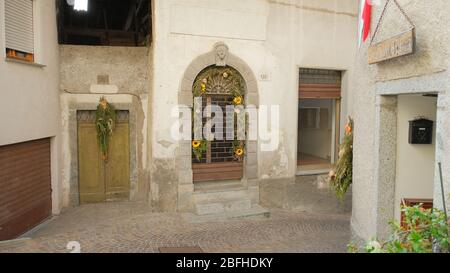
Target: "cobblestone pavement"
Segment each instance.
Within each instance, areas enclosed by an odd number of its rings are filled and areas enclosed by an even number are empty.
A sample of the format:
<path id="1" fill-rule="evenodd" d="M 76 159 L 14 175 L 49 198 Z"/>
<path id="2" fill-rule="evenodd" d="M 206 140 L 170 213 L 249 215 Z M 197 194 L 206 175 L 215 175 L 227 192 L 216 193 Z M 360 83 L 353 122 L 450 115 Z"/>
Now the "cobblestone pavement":
<path id="1" fill-rule="evenodd" d="M 145 204 L 135 203 L 110 203 L 107 204 L 86 205 L 66 210 L 26 236 L 32 239 L 27 239 L 0 243 L 0 252 L 69 252 L 66 247 L 69 241 L 76 241 L 80 243 L 82 252 L 121 253 L 146 253 L 159 252 L 159 247 L 187 247 L 198 246 L 205 252 L 287 252 L 291 253 L 306 252 L 346 252 L 346 245 L 350 240 L 349 215 L 316 215 L 299 212 L 271 211 L 271 218 L 236 219 L 217 222 L 197 223 L 193 224 L 185 221 L 186 215 L 171 213 L 150 213 Z"/>

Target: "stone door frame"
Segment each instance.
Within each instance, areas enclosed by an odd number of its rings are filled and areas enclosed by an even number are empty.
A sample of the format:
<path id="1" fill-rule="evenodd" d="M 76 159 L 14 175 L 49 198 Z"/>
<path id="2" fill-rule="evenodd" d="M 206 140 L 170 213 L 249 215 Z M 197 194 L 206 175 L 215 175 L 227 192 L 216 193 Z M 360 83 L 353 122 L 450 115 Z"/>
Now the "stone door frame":
<path id="1" fill-rule="evenodd" d="M 221 66 L 229 66 L 235 69 L 240 73 L 244 80 L 246 85 L 245 101 L 247 106 L 251 105 L 259 108 L 259 99 L 258 88 L 256 78 L 250 67 L 240 58 L 228 52 L 228 47 L 225 43 L 219 42 L 214 45 L 213 50 L 194 59 L 187 68 L 182 78 L 178 95 L 178 100 L 179 104 L 185 107 L 193 108 L 193 85 L 196 78 L 204 69 L 214 65 Z M 179 144 L 177 155 L 178 185 L 178 211 L 193 211 L 193 206 L 192 196 L 194 189 L 192 167 L 192 150 L 191 141 L 181 140 Z M 244 161 L 244 176 L 242 180 L 243 182 L 257 181 L 258 177 L 258 152 L 258 143 L 256 140 L 246 141 L 246 155 Z M 182 119 L 189 119 L 189 124 L 191 121 L 191 115 Z"/>
<path id="2" fill-rule="evenodd" d="M 95 111 L 99 102 L 98 102 L 101 95 L 93 94 L 83 96 L 90 98 L 82 102 L 76 101 L 68 102 L 68 131 L 69 129 L 68 141 L 70 153 L 69 162 L 70 169 L 69 178 L 69 196 L 68 205 L 71 207 L 80 205 L 79 192 L 79 183 L 78 148 L 78 137 L 77 130 L 78 126 L 77 111 Z M 130 201 L 135 201 L 138 193 L 138 178 L 137 155 L 137 135 L 136 131 L 137 125 L 137 113 L 133 102 L 119 102 L 115 100 L 117 95 L 104 96 L 115 106 L 117 110 L 129 111 L 129 117 L 130 165 Z M 76 97 L 78 96 L 75 94 L 69 96 Z"/>
<path id="3" fill-rule="evenodd" d="M 375 145 L 374 178 L 376 194 L 375 216 L 375 231 L 378 238 L 383 239 L 388 238 L 390 231 L 389 221 L 394 219 L 395 203 L 395 194 L 397 154 L 397 129 L 398 107 L 397 103 L 399 95 L 428 94 L 438 94 L 436 133 L 434 137 L 436 143 L 435 169 L 434 186 L 434 197 L 440 196 L 440 186 L 437 163 L 444 160 L 443 135 L 445 131 L 444 125 L 446 94 L 448 73 L 437 73 L 435 74 L 422 76 L 405 79 L 385 81 L 376 83 L 375 132 Z M 440 208 L 442 204 L 439 197 L 434 203 L 434 207 Z"/>

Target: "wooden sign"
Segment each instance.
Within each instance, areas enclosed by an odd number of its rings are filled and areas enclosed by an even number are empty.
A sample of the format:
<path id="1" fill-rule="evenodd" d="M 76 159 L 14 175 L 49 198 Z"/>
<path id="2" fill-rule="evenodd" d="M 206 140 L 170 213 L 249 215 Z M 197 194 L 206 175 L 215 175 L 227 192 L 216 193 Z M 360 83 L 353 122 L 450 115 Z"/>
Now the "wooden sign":
<path id="1" fill-rule="evenodd" d="M 369 64 L 373 64 L 414 53 L 415 47 L 415 32 L 413 28 L 411 30 L 394 37 L 370 46 L 368 52 Z"/>

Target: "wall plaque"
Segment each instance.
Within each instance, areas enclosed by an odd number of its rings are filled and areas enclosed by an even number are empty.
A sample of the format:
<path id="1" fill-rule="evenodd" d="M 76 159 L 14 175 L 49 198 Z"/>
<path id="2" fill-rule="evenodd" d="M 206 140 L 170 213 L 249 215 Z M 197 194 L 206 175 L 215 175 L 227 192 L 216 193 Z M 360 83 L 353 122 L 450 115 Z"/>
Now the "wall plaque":
<path id="1" fill-rule="evenodd" d="M 387 0 L 374 33 L 371 40 L 371 43 L 368 49 L 368 60 L 369 64 L 374 64 L 378 63 L 403 56 L 409 55 L 414 53 L 415 49 L 415 26 L 403 9 L 396 0 Z M 402 16 L 406 19 L 407 24 L 410 25 L 410 29 L 402 33 L 376 43 L 374 43 L 375 39 L 382 24 L 387 10 L 392 2 L 400 12 Z"/>
<path id="2" fill-rule="evenodd" d="M 408 55 L 414 53 L 415 44 L 415 40 L 414 29 L 386 40 L 370 46 L 368 50 L 369 64 L 373 64 L 377 63 L 402 56 Z"/>

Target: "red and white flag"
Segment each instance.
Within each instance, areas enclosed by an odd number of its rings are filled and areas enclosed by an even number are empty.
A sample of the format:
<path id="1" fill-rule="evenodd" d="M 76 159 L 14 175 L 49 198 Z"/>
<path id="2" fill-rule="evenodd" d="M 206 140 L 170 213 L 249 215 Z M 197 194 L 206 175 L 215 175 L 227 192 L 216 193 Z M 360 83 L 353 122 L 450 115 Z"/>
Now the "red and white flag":
<path id="1" fill-rule="evenodd" d="M 360 26 L 359 35 L 360 33 L 359 42 L 360 47 L 367 39 L 370 33 L 371 17 L 372 5 L 372 1 L 374 0 L 361 0 L 361 12 L 359 26 Z"/>

